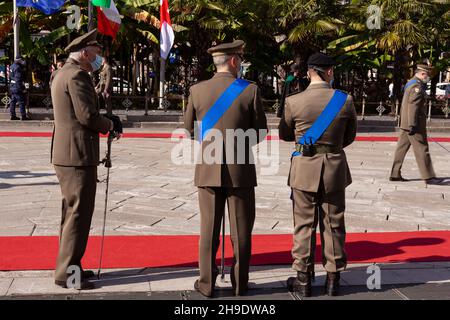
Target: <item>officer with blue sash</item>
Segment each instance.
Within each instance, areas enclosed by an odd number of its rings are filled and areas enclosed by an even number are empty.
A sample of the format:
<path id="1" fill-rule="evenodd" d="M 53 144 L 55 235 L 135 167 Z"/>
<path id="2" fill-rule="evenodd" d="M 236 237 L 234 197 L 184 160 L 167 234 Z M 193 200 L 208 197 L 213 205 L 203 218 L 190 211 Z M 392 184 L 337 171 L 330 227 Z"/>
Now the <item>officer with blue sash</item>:
<path id="1" fill-rule="evenodd" d="M 408 81 L 404 88 L 404 93 L 402 101 L 400 117 L 400 132 L 389 181 L 403 182 L 408 180 L 401 175 L 401 170 L 405 156 L 410 148 L 412 146 L 422 179 L 428 184 L 439 184 L 441 179 L 436 178 L 430 155 L 427 136 L 426 121 L 427 117 L 426 88 L 426 83 L 431 80 L 430 76 L 433 68 L 423 64 L 418 64 L 413 78 Z"/>
<path id="2" fill-rule="evenodd" d="M 203 295 L 209 297 L 213 296 L 216 279 L 219 271 L 216 265 L 216 255 L 220 242 L 220 226 L 225 213 L 225 203 L 227 203 L 234 256 L 230 276 L 234 295 L 244 295 L 247 291 L 248 277 L 251 252 L 251 236 L 255 218 L 255 187 L 257 183 L 255 166 L 251 159 L 251 147 L 267 135 L 267 123 L 263 108 L 260 91 L 257 85 L 238 77 L 243 59 L 244 42 L 239 39 L 231 43 L 225 43 L 211 48 L 207 51 L 212 55 L 217 71 L 213 78 L 190 87 L 189 99 L 185 114 L 185 127 L 193 137 L 201 141 L 201 157 L 196 166 L 194 183 L 198 188 L 200 216 L 199 267 L 200 275 L 193 287 Z M 246 139 L 240 140 L 236 135 L 240 132 L 255 134 L 255 139 Z M 206 160 L 213 146 L 219 147 L 212 153 L 220 155 L 213 161 Z M 195 135 L 196 121 L 199 126 L 198 138 Z M 230 131 L 234 136 L 229 136 Z"/>
<path id="3" fill-rule="evenodd" d="M 293 205 L 294 225 L 293 268 L 297 273 L 297 277 L 288 278 L 288 289 L 306 298 L 311 295 L 311 283 L 314 271 L 314 255 L 316 244 L 316 229 L 319 224 L 322 248 L 322 262 L 327 274 L 324 291 L 329 295 L 337 295 L 339 291 L 340 272 L 346 268 L 347 259 L 344 248 L 346 232 L 344 220 L 345 202 L 345 189 L 352 181 L 344 149 L 354 141 L 356 135 L 357 119 L 352 97 L 341 91 L 332 89 L 334 59 L 324 54 L 316 53 L 308 58 L 308 72 L 311 82 L 305 91 L 287 98 L 284 113 L 279 125 L 279 137 L 286 141 L 296 141 L 295 150 L 292 155 L 288 184 L 292 190 L 291 198 Z"/>

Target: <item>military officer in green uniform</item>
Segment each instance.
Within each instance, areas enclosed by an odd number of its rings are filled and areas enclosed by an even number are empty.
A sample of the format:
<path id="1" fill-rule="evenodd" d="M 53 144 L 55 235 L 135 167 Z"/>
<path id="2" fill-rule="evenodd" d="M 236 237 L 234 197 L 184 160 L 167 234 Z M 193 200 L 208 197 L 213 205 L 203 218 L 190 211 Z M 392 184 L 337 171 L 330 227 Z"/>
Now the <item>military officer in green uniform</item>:
<path id="1" fill-rule="evenodd" d="M 96 91 L 99 97 L 100 102 L 105 109 L 108 115 L 112 115 L 112 97 L 111 97 L 113 89 L 113 71 L 108 58 L 103 56 L 102 68 L 100 72 L 99 77 L 100 77 L 99 82 L 96 87 Z"/>
<path id="2" fill-rule="evenodd" d="M 293 205 L 294 225 L 293 268 L 297 273 L 297 277 L 288 279 L 289 290 L 295 291 L 302 296 L 310 296 L 312 276 L 314 269 L 314 255 L 316 243 L 316 229 L 319 224 L 322 248 L 322 262 L 327 274 L 325 285 L 325 292 L 330 295 L 338 295 L 340 272 L 346 268 L 347 259 L 344 248 L 346 232 L 344 219 L 345 203 L 345 189 L 352 181 L 344 149 L 354 141 L 356 135 L 357 119 L 352 97 L 340 91 L 341 103 L 336 110 L 336 115 L 328 127 L 324 126 L 324 130 L 315 142 L 300 143 L 324 110 L 333 101 L 336 91 L 331 87 L 334 59 L 320 52 L 308 57 L 308 72 L 311 82 L 305 91 L 287 98 L 284 112 L 279 125 L 279 137 L 286 141 L 296 141 L 296 151 L 292 157 L 288 183 L 292 190 L 291 198 Z"/>
<path id="3" fill-rule="evenodd" d="M 255 165 L 249 161 L 248 155 L 251 151 L 251 144 L 246 142 L 244 148 L 245 160 L 241 164 L 234 158 L 232 162 L 208 163 L 203 162 L 196 165 L 194 183 L 198 188 L 200 219 L 199 263 L 200 275 L 193 287 L 203 295 L 209 297 L 213 296 L 218 269 L 216 265 L 216 255 L 219 245 L 220 229 L 226 202 L 228 207 L 232 242 L 234 254 L 233 263 L 230 274 L 234 295 L 244 295 L 248 290 L 248 277 L 251 253 L 251 236 L 255 218 L 255 187 L 257 183 Z M 191 87 L 188 103 L 185 114 L 185 128 L 194 136 L 195 121 L 201 121 L 203 129 L 212 113 L 218 107 L 227 107 L 212 128 L 221 132 L 222 136 L 227 140 L 225 130 L 247 130 L 263 131 L 262 138 L 267 132 L 267 123 L 262 103 L 260 91 L 256 84 L 241 79 L 237 79 L 243 59 L 243 52 L 244 42 L 239 39 L 231 43 L 225 43 L 211 48 L 207 51 L 212 55 L 217 71 L 213 78 L 199 83 Z M 231 104 L 215 103 L 225 96 L 229 96 L 231 87 L 239 90 L 237 96 L 232 99 Z M 207 148 L 211 141 L 204 139 L 201 145 L 202 152 Z M 236 144 L 232 144 L 235 157 L 242 148 Z M 223 159 L 227 159 L 227 150 L 223 150 Z"/>
<path id="4" fill-rule="evenodd" d="M 408 81 L 404 88 L 404 93 L 401 107 L 400 130 L 400 134 L 396 149 L 392 168 L 389 181 L 408 181 L 401 174 L 401 170 L 405 156 L 410 148 L 412 146 L 421 177 L 428 184 L 439 183 L 441 180 L 436 177 L 433 167 L 428 145 L 426 124 L 427 116 L 426 91 L 425 93 L 426 84 L 430 79 L 432 68 L 423 64 L 419 64 L 416 68 L 414 77 Z"/>
<path id="5" fill-rule="evenodd" d="M 96 93 L 89 73 L 99 68 L 101 63 L 100 46 L 96 39 L 98 30 L 94 29 L 90 32 L 73 40 L 65 49 L 70 54 L 65 65 L 54 76 L 51 87 L 52 101 L 54 108 L 54 127 L 51 150 L 51 161 L 53 165 L 60 185 L 62 196 L 62 217 L 60 230 L 59 247 L 55 275 L 55 284 L 62 287 L 67 287 L 68 268 L 76 265 L 81 272 L 81 283 L 75 284 L 77 289 L 88 289 L 93 288 L 93 284 L 85 279 L 94 276 L 93 271 L 83 271 L 81 261 L 85 251 L 88 239 L 95 202 L 97 179 L 97 167 L 99 163 L 99 133 L 105 134 L 112 130 L 119 134 L 122 130 L 120 120 L 114 116 L 109 119 L 99 114 Z"/>

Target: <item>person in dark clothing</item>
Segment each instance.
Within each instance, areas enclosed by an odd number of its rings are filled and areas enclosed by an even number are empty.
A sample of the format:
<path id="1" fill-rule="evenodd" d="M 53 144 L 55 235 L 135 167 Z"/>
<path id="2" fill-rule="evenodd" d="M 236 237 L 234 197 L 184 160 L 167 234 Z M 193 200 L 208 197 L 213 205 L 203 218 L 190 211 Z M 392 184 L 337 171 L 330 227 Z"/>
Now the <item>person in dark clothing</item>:
<path id="1" fill-rule="evenodd" d="M 25 103 L 25 99 L 24 95 L 26 91 L 24 83 L 25 77 L 25 67 L 26 63 L 23 59 L 19 57 L 14 62 L 11 66 L 10 71 L 10 85 L 9 87 L 11 95 L 10 108 L 10 120 L 20 120 L 16 115 L 15 109 L 17 104 L 19 105 L 21 116 L 21 120 L 30 120 L 26 114 Z"/>

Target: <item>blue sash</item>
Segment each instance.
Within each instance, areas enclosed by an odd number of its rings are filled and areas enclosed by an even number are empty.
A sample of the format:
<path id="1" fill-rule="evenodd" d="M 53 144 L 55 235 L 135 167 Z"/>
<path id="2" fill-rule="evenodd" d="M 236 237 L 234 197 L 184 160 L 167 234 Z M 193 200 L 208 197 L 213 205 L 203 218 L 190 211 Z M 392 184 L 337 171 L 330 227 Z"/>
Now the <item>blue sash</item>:
<path id="1" fill-rule="evenodd" d="M 339 90 L 335 90 L 333 96 L 325 108 L 313 124 L 302 137 L 299 137 L 298 144 L 302 145 L 309 144 L 315 144 L 331 124 L 335 118 L 344 105 L 347 99 L 347 94 Z M 302 153 L 295 151 L 291 156 L 298 156 Z"/>
<path id="2" fill-rule="evenodd" d="M 405 85 L 403 90 L 406 91 L 407 88 L 412 85 L 418 82 L 417 79 L 413 79 L 411 80 Z"/>
<path id="3" fill-rule="evenodd" d="M 242 79 L 236 79 L 222 94 L 213 105 L 207 112 L 203 118 L 200 125 L 200 133 L 199 142 L 203 141 L 205 137 L 209 130 L 213 128 L 218 121 L 231 106 L 236 99 L 248 86 L 251 83 Z"/>

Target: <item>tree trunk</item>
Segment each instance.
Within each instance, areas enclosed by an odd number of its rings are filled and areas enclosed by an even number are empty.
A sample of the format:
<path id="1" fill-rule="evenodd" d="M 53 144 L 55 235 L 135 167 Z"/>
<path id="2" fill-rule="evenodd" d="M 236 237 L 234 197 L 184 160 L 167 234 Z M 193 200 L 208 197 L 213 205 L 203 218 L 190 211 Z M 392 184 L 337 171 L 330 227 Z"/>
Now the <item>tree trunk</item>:
<path id="1" fill-rule="evenodd" d="M 399 49 L 395 54 L 394 66 L 393 77 L 394 88 L 393 89 L 395 100 L 401 101 L 403 94 L 402 89 L 404 84 L 407 80 L 408 58 L 408 52 L 404 49 Z"/>
<path id="2" fill-rule="evenodd" d="M 211 56 L 206 52 L 211 45 L 211 37 L 210 33 L 202 29 L 197 25 L 195 25 L 197 38 L 195 36 L 195 46 L 197 61 L 197 77 L 198 81 L 206 80 L 212 77 L 212 73 L 206 69 L 212 64 L 212 60 Z"/>

